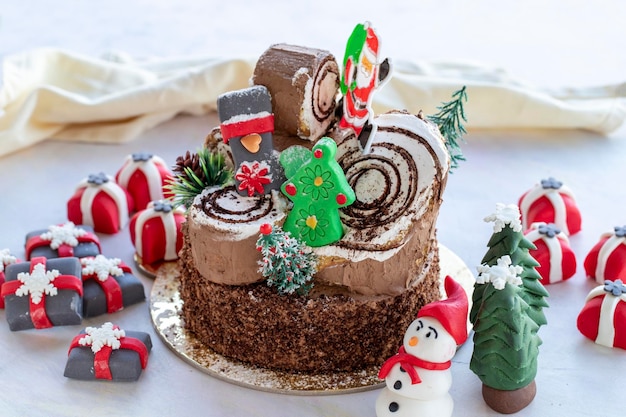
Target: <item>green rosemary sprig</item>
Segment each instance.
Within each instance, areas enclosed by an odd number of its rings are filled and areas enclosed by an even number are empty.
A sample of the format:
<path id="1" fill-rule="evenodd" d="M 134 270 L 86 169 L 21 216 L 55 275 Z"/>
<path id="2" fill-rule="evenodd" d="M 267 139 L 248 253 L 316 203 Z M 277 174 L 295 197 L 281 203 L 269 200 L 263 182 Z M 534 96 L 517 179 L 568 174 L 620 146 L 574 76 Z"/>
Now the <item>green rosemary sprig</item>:
<path id="1" fill-rule="evenodd" d="M 463 87 L 452 94 L 452 100 L 443 104 L 436 108 L 439 110 L 437 114 L 428 116 L 428 119 L 437 125 L 444 139 L 451 158 L 451 170 L 457 168 L 460 161 L 465 161 L 459 142 L 463 141 L 463 136 L 466 132 L 463 123 L 467 121 L 464 110 L 464 104 L 467 100 L 466 86 Z"/>

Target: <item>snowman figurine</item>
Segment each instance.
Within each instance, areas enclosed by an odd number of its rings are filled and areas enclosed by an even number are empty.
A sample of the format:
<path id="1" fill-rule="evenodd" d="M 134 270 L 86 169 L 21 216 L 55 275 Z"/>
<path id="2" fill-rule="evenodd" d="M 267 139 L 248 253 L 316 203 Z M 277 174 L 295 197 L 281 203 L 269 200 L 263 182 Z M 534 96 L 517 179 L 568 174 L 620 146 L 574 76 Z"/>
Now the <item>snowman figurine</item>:
<path id="1" fill-rule="evenodd" d="M 403 344 L 398 353 L 387 360 L 380 369 L 379 377 L 385 380 L 386 385 L 376 401 L 376 417 L 391 416 L 448 417 L 452 415 L 453 401 L 449 393 L 452 382 L 450 367 L 458 345 L 464 343 L 468 336 L 467 329 L 468 301 L 465 290 L 449 276 L 445 280 L 445 288 L 448 298 L 428 304 L 421 308 L 416 319 L 411 324 L 404 335 Z"/>

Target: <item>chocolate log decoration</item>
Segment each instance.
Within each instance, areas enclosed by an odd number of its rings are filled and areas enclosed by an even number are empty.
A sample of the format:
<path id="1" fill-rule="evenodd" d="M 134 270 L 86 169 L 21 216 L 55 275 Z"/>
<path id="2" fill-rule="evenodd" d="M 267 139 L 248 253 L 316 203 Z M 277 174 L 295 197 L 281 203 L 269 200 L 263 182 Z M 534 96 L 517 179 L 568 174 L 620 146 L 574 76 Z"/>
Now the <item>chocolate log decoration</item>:
<path id="1" fill-rule="evenodd" d="M 275 117 L 275 133 L 288 136 L 295 135 L 313 142 L 322 137 L 329 127 L 335 120 L 336 97 L 339 84 L 339 68 L 334 56 L 328 51 L 284 44 L 277 44 L 272 46 L 261 55 L 256 65 L 252 80 L 255 85 L 264 85 L 270 92 L 273 112 Z"/>

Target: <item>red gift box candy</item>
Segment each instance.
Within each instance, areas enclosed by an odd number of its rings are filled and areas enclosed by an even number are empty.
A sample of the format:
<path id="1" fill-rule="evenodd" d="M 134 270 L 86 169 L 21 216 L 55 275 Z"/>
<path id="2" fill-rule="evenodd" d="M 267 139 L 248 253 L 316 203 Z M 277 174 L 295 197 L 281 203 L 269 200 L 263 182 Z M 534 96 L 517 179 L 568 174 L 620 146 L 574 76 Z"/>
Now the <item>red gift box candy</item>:
<path id="1" fill-rule="evenodd" d="M 586 302 L 577 319 L 577 327 L 582 334 L 596 343 L 605 346 L 626 349 L 626 287 L 620 279 L 613 281 L 607 280 L 604 284 L 593 289 L 586 298 Z"/>
<path id="2" fill-rule="evenodd" d="M 116 182 L 122 187 L 127 190 L 132 197 L 135 205 L 135 210 L 144 210 L 150 202 L 167 198 L 167 194 L 164 191 L 163 187 L 172 176 L 172 173 L 162 158 L 148 153 L 141 152 L 132 154 L 127 156 L 122 166 L 115 176 Z"/>
<path id="3" fill-rule="evenodd" d="M 9 265 L 20 261 L 14 256 L 12 256 L 9 249 L 2 249 L 0 252 L 0 287 L 5 281 L 5 274 L 4 269 Z M 4 298 L 0 296 L 0 308 L 4 308 Z"/>
<path id="4" fill-rule="evenodd" d="M 553 223 L 564 233 L 569 236 L 573 235 L 581 230 L 581 217 L 580 212 L 575 202 L 574 196 L 571 190 L 561 182 L 551 178 L 543 180 L 521 196 L 519 203 L 523 229 L 527 230 L 531 224 L 536 222 Z"/>
<path id="5" fill-rule="evenodd" d="M 147 264 L 152 264 L 162 261 L 170 261 L 178 259 L 178 252 L 182 247 L 183 240 L 181 230 L 181 226 L 185 219 L 183 208 L 173 208 L 170 203 L 163 201 L 156 201 L 149 204 L 147 208 L 135 214 L 131 220 L 130 225 L 131 240 L 135 248 L 137 253 L 141 258 L 142 263 Z"/>
<path id="6" fill-rule="evenodd" d="M 598 242 L 591 250 L 586 257 L 584 262 L 584 266 L 587 276 L 596 280 L 599 284 L 603 284 L 606 279 L 612 279 L 616 277 L 626 277 L 626 226 L 618 227 L 614 228 L 613 232 L 603 234 Z"/>
<path id="7" fill-rule="evenodd" d="M 544 285 L 561 282 L 570 278 L 575 274 L 577 265 L 576 257 L 570 246 L 568 237 L 559 229 L 554 224 L 538 223 L 533 223 L 530 229 L 525 232 L 525 237 L 535 245 L 536 249 L 529 251 L 530 255 L 540 264 L 536 269 L 542 278 L 540 282 Z"/>
<path id="8" fill-rule="evenodd" d="M 128 222 L 129 214 L 133 209 L 133 198 L 109 176 L 103 173 L 90 175 L 79 184 L 67 204 L 68 219 L 77 224 L 84 224 L 92 226 L 96 232 L 112 234 L 122 229 Z"/>

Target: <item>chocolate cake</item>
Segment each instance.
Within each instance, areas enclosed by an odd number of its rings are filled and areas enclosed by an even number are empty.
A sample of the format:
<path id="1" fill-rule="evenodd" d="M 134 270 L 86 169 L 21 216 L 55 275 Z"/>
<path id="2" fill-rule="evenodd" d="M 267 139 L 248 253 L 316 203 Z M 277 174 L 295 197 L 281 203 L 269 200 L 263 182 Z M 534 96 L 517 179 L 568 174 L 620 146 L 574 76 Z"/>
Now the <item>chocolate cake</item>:
<path id="1" fill-rule="evenodd" d="M 435 225 L 450 164 L 450 155 L 436 126 L 421 116 L 397 110 L 368 120 L 375 126 L 369 139 L 369 152 L 365 152 L 357 134 L 353 130 L 340 128 L 335 115 L 335 102 L 321 105 L 310 97 L 336 97 L 339 81 L 337 66 L 331 54 L 323 51 L 281 45 L 271 47 L 258 62 L 253 83 L 263 83 L 272 98 L 290 94 L 296 98 L 295 107 L 273 106 L 273 113 L 236 118 L 249 128 L 251 119 L 263 118 L 262 125 L 275 121 L 276 130 L 272 130 L 276 155 L 295 144 L 314 149 L 322 136 L 333 138 L 338 148 L 335 157 L 356 197 L 354 203 L 338 210 L 344 232 L 342 237 L 333 243 L 310 248 L 318 261 L 309 292 L 281 293 L 269 286 L 259 267 L 263 260 L 257 244 L 262 224 L 281 228 L 293 207 L 286 194 L 277 190 L 241 195 L 245 185 L 238 182 L 221 186 L 208 187 L 192 201 L 183 227 L 184 245 L 180 255 L 180 294 L 183 301 L 182 314 L 185 328 L 203 344 L 219 354 L 261 367 L 312 373 L 358 370 L 380 365 L 397 350 L 405 330 L 415 318 L 420 307 L 440 298 L 440 269 Z M 223 129 L 214 129 L 205 144 L 211 150 L 222 153 L 235 171 L 241 172 L 234 161 L 242 158 L 242 153 L 233 158 L 234 144 L 223 141 Z M 274 77 L 291 78 L 299 82 L 288 83 L 271 78 L 266 67 L 287 54 L 289 71 L 284 66 Z M 323 108 L 326 120 L 312 119 L 315 106 Z M 235 135 L 229 129 L 230 142 L 251 135 L 242 131 Z"/>

